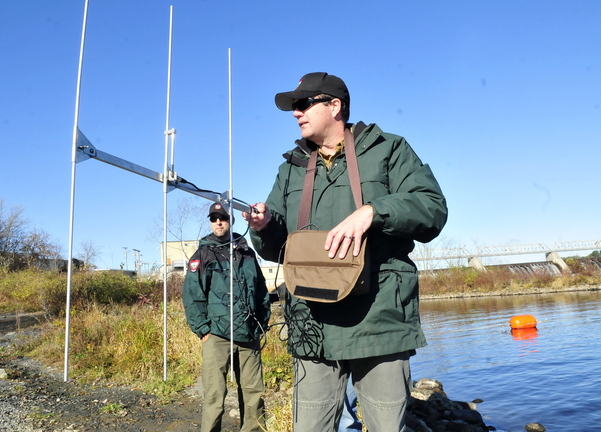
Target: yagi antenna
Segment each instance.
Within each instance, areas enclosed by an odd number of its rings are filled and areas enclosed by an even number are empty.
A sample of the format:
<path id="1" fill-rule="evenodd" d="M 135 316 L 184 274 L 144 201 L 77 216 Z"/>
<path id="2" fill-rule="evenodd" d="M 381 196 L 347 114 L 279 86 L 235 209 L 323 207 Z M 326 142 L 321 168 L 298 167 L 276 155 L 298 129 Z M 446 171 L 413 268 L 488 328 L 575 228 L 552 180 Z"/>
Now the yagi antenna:
<path id="1" fill-rule="evenodd" d="M 168 66 L 166 122 L 164 134 L 165 138 L 165 159 L 162 173 L 157 172 L 97 149 L 83 133 L 79 128 L 79 108 L 84 49 L 89 0 L 85 0 L 76 96 L 74 125 L 72 143 L 72 171 L 70 217 L 68 271 L 66 313 L 64 374 L 64 382 L 68 381 L 70 320 L 72 272 L 74 214 L 75 203 L 76 164 L 91 159 L 97 160 L 162 183 L 164 192 L 164 204 L 163 227 L 164 233 L 162 265 L 164 276 L 164 342 L 163 346 L 164 368 L 163 380 L 167 380 L 167 270 L 167 193 L 176 188 L 203 198 L 220 203 L 228 209 L 232 219 L 232 208 L 246 213 L 252 210 L 250 206 L 244 202 L 233 198 L 232 186 L 231 145 L 231 70 L 229 71 L 230 89 L 230 189 L 222 194 L 209 190 L 200 189 L 192 183 L 177 175 L 174 164 L 175 129 L 170 128 L 171 67 L 172 51 L 173 6 L 170 7 L 169 43 Z"/>

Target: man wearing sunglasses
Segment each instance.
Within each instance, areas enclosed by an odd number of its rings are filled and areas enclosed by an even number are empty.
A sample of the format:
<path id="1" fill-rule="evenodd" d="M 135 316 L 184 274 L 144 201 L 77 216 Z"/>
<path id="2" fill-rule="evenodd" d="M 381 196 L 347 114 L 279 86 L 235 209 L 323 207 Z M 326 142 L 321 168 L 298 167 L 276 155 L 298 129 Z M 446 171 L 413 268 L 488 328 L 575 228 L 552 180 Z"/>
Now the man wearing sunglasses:
<path id="1" fill-rule="evenodd" d="M 202 341 L 202 365 L 201 376 L 204 392 L 201 432 L 220 432 L 227 389 L 227 375 L 230 359 L 230 333 L 233 327 L 235 371 L 241 420 L 241 431 L 256 432 L 265 431 L 262 366 L 260 351 L 260 341 L 267 328 L 270 312 L 269 296 L 264 278 L 253 250 L 249 248 L 244 237 L 234 233 L 233 273 L 230 268 L 230 216 L 220 203 L 214 203 L 209 211 L 212 234 L 202 238 L 199 247 L 190 260 L 183 288 L 183 299 L 187 320 L 191 329 Z M 233 278 L 233 297 L 230 296 L 230 278 Z M 233 302 L 233 322 L 229 319 Z"/>
<path id="2" fill-rule="evenodd" d="M 293 407 L 295 432 L 335 432 L 340 420 L 348 378 L 352 377 L 366 427 L 371 432 L 405 432 L 406 405 L 410 394 L 410 378 L 409 358 L 426 343 L 419 319 L 417 269 L 409 257 L 415 241 L 429 242 L 439 234 L 446 222 L 447 208 L 444 196 L 428 165 L 424 165 L 403 137 L 383 132 L 376 124 L 349 124 L 350 96 L 344 81 L 335 76 L 320 72 L 305 74 L 295 90 L 276 94 L 275 103 L 280 110 L 292 112 L 302 135 L 296 147 L 284 155 L 286 161 L 280 166 L 274 186 L 266 202 L 253 205 L 253 212 L 242 214 L 250 223 L 253 244 L 258 253 L 267 260 L 277 261 L 288 234 L 295 231 L 309 156 L 317 151 L 317 159 L 309 224 L 316 229 L 329 231 L 324 245 L 331 259 L 343 258 L 348 253 L 359 255 L 362 236 L 367 236 L 370 244 L 370 289 L 367 294 L 351 295 L 335 303 L 307 301 L 286 293 L 285 309 L 288 326 L 288 349 L 294 358 L 295 384 Z M 350 184 L 344 147 L 345 128 L 353 135 L 361 183 L 363 205 L 356 209 Z"/>

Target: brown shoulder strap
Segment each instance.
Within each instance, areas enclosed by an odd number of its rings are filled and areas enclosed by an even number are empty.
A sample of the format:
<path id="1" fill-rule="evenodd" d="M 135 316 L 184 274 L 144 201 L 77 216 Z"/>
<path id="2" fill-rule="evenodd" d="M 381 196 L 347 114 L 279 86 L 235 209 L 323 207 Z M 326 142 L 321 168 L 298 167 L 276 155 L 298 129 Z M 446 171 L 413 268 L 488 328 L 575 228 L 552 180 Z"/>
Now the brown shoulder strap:
<path id="1" fill-rule="evenodd" d="M 305 176 L 302 195 L 299 208 L 297 224 L 297 230 L 306 228 L 309 222 L 309 217 L 311 210 L 313 195 L 313 190 L 318 150 L 316 150 L 311 153 Z M 344 135 L 345 142 L 344 145 L 347 163 L 347 168 L 350 180 L 351 187 L 356 207 L 361 207 L 363 203 L 359 171 L 354 142 L 354 137 L 350 129 L 345 128 Z"/>
<path id="2" fill-rule="evenodd" d="M 344 144 L 346 156 L 348 175 L 349 173 L 350 182 L 353 195 L 357 209 L 363 205 L 360 177 L 355 147 L 354 136 L 350 129 L 346 127 L 345 132 L 345 144 Z"/>

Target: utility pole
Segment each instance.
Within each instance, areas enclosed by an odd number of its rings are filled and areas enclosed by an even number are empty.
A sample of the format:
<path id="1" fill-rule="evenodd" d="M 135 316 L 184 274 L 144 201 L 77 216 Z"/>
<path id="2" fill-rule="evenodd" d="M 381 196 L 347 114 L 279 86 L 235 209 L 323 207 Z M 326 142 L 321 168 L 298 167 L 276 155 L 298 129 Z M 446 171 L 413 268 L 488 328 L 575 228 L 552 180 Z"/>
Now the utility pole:
<path id="1" fill-rule="evenodd" d="M 127 247 L 123 247 L 124 251 L 125 259 L 125 270 L 128 270 L 128 252 L 129 252 Z"/>
<path id="2" fill-rule="evenodd" d="M 134 268 L 137 274 L 139 275 L 141 268 L 141 255 L 140 250 L 136 249 L 133 249 L 134 263 Z"/>

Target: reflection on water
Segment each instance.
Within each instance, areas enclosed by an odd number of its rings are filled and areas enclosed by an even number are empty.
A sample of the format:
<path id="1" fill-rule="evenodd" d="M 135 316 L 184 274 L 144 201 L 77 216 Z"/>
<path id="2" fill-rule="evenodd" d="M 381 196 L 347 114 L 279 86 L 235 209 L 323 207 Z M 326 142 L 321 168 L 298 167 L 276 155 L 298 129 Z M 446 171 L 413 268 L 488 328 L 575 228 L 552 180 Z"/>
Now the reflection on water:
<path id="1" fill-rule="evenodd" d="M 526 328 L 524 329 L 511 329 L 511 334 L 515 342 L 522 342 L 516 345 L 520 353 L 519 356 L 525 356 L 537 353 L 538 352 L 536 339 L 538 336 L 538 330 L 535 328 Z"/>
<path id="2" fill-rule="evenodd" d="M 601 404 L 601 396 L 598 391 L 601 380 L 601 315 L 598 311 L 601 304 L 601 291 L 582 291 L 539 295 L 430 300 L 422 300 L 420 307 L 423 326 L 429 345 L 419 350 L 412 362 L 413 379 L 433 378 L 442 382 L 449 397 L 458 400 L 470 401 L 476 398 L 485 400 L 478 408 L 488 424 L 513 432 L 521 432 L 527 423 L 540 422 L 551 432 L 590 430 L 601 430 L 601 415 L 598 409 Z M 513 315 L 532 314 L 538 322 L 536 328 L 512 330 L 508 322 Z M 571 389 L 572 401 L 566 401 L 566 389 Z"/>
<path id="3" fill-rule="evenodd" d="M 512 328 L 511 330 L 511 334 L 516 341 L 525 340 L 535 339 L 538 335 L 538 331 L 536 327 L 532 328 Z"/>

